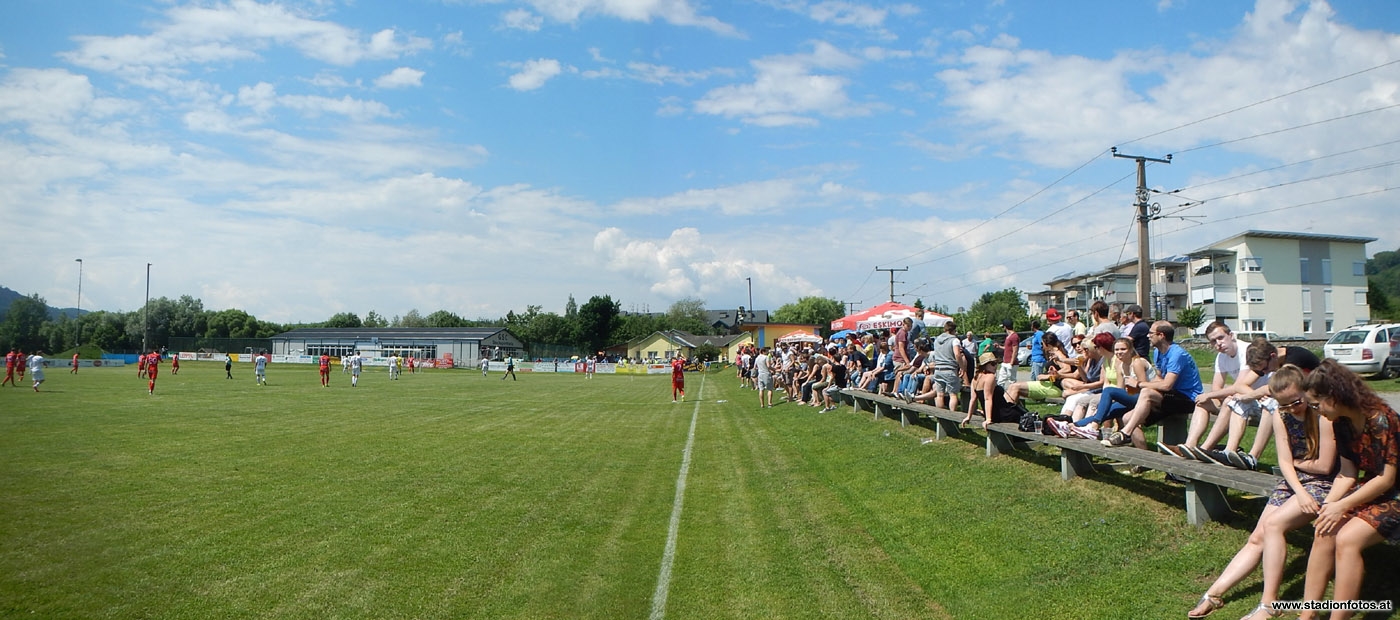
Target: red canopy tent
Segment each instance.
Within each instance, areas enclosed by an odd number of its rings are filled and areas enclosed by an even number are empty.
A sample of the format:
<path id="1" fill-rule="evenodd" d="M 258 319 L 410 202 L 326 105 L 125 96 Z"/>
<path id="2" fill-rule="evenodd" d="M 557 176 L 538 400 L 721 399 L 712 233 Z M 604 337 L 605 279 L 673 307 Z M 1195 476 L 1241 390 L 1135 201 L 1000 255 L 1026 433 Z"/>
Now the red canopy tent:
<path id="1" fill-rule="evenodd" d="M 831 329 L 837 331 L 847 329 L 861 331 L 879 329 L 891 329 L 902 324 L 902 318 L 915 316 L 916 307 L 894 302 L 887 302 L 844 317 L 831 323 Z M 925 310 L 924 321 L 925 325 L 931 327 L 941 326 L 952 318 L 945 315 Z"/>

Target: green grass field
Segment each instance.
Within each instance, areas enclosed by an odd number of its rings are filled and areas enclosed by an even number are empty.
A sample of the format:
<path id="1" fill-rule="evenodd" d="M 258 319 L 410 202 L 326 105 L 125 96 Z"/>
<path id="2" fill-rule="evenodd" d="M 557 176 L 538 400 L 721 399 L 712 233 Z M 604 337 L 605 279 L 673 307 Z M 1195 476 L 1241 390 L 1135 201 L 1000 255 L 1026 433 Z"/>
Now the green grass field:
<path id="1" fill-rule="evenodd" d="M 426 371 L 391 382 L 382 368 L 367 372 L 356 389 L 336 367 L 331 388 L 323 390 L 312 367 L 273 365 L 268 387 L 257 387 L 246 363 L 226 380 L 221 363 L 187 363 L 177 377 L 165 366 L 153 397 L 131 369 L 50 369 L 42 392 L 4 387 L 0 396 L 0 616 L 29 618 L 646 618 L 659 611 L 672 618 L 1181 618 L 1247 537 L 1263 501 L 1241 498 L 1235 523 L 1187 526 L 1179 487 L 1164 484 L 1158 474 L 1112 473 L 1063 482 L 1052 452 L 985 458 L 980 435 L 920 445 L 933 432 L 842 410 L 827 414 L 788 404 L 764 411 L 730 374 L 689 375 L 690 401 L 672 405 L 667 376 L 528 375 L 513 383 L 471 371 Z M 1400 586 L 1396 548 L 1371 549 L 1364 599 L 1393 598 Z M 683 458 L 693 420 L 695 429 L 664 609 L 654 607 Z M 1229 593 L 1221 618 L 1240 617 L 1258 602 L 1258 574 Z M 1284 598 L 1301 598 L 1304 535 L 1294 537 Z"/>

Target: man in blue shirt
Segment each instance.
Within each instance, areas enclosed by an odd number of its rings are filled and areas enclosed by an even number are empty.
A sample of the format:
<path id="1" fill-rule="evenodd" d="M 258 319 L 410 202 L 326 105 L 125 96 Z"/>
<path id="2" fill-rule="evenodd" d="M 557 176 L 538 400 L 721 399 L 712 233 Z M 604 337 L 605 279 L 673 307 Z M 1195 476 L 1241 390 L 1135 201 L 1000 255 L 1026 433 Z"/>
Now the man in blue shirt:
<path id="1" fill-rule="evenodd" d="M 1134 378 L 1125 379 L 1126 386 L 1141 388 L 1138 401 L 1133 410 L 1125 416 L 1123 428 L 1102 442 L 1111 446 L 1122 446 L 1131 443 L 1141 449 L 1147 449 L 1141 427 L 1154 425 L 1169 416 L 1191 414 L 1195 406 L 1195 400 L 1203 391 L 1203 385 L 1194 358 L 1182 347 L 1173 342 L 1174 329 L 1170 322 L 1159 321 L 1151 325 L 1147 335 L 1157 353 L 1155 380 L 1145 381 Z"/>
<path id="2" fill-rule="evenodd" d="M 1045 332 L 1040 328 L 1040 324 L 1038 320 L 1032 320 L 1030 325 L 1033 333 L 1023 346 L 1029 349 L 1029 361 L 1031 381 L 1035 381 L 1043 371 L 1044 365 L 1046 360 L 1044 354 L 1042 340 Z"/>

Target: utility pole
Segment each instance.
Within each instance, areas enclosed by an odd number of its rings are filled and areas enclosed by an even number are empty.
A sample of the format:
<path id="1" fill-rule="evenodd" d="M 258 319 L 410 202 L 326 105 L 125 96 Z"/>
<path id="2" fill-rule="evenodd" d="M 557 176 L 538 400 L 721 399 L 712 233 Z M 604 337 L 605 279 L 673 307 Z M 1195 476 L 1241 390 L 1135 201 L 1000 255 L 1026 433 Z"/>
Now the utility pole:
<path id="1" fill-rule="evenodd" d="M 81 333 L 81 294 L 82 276 L 83 258 L 78 258 L 74 260 L 79 264 L 80 271 L 78 281 L 78 297 L 77 306 L 75 312 L 75 348 L 80 345 Z"/>
<path id="2" fill-rule="evenodd" d="M 875 271 L 885 271 L 890 273 L 890 302 L 894 302 L 895 300 L 894 286 L 896 282 L 894 279 L 894 272 L 905 272 L 909 271 L 907 266 L 901 269 L 889 268 L 885 268 L 883 269 L 876 266 Z"/>
<path id="3" fill-rule="evenodd" d="M 745 277 L 748 284 L 748 301 L 749 303 L 748 307 L 750 312 L 754 312 L 754 308 L 752 300 L 752 277 Z"/>
<path id="4" fill-rule="evenodd" d="M 151 263 L 147 263 L 146 268 L 146 301 L 143 307 L 143 336 L 142 355 L 149 351 L 148 345 L 149 335 L 149 297 L 150 271 Z"/>
<path id="5" fill-rule="evenodd" d="M 1137 218 L 1139 224 L 1138 237 L 1138 273 L 1136 291 L 1136 304 L 1141 305 L 1147 304 L 1150 309 L 1151 273 L 1151 262 L 1149 242 L 1149 223 L 1160 211 L 1160 206 L 1150 204 L 1148 200 L 1150 195 L 1146 180 L 1145 163 L 1149 161 L 1158 163 L 1171 164 L 1172 154 L 1166 155 L 1165 159 L 1119 154 L 1116 147 L 1111 147 L 1112 157 L 1132 159 L 1137 163 L 1138 185 L 1136 191 L 1138 213 Z"/>

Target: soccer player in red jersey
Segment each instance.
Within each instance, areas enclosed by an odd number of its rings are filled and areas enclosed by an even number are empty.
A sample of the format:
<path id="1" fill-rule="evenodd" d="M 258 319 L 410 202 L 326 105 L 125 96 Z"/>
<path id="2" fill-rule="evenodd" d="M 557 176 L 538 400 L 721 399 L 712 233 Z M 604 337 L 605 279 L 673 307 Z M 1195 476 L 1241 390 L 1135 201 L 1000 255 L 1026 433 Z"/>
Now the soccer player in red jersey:
<path id="1" fill-rule="evenodd" d="M 18 387 L 15 380 L 14 373 L 16 367 L 17 359 L 16 361 L 17 354 L 13 348 L 5 355 L 5 365 L 6 375 L 4 380 L 0 382 L 0 387 L 9 382 L 13 387 Z"/>
<path id="2" fill-rule="evenodd" d="M 152 351 L 146 358 L 146 373 L 148 380 L 148 394 L 153 395 L 158 372 L 160 357 L 156 351 Z"/>
<path id="3" fill-rule="evenodd" d="M 177 353 L 172 356 L 172 375 L 177 375 L 180 368 L 180 361 L 179 354 Z"/>
<path id="4" fill-rule="evenodd" d="M 680 401 L 684 402 L 685 395 L 684 384 L 684 368 L 685 360 L 681 357 L 676 357 L 671 361 L 672 375 L 673 399 L 673 403 L 677 402 L 675 397 L 679 392 Z"/>
<path id="5" fill-rule="evenodd" d="M 27 361 L 27 357 L 21 349 L 16 356 L 16 365 L 20 381 L 23 381 L 26 370 Z"/>
<path id="6" fill-rule="evenodd" d="M 75 374 L 78 372 L 79 362 L 79 356 L 76 351 L 72 359 L 71 374 Z"/>
<path id="7" fill-rule="evenodd" d="M 330 365 L 330 355 L 323 353 L 319 359 L 319 363 L 320 379 L 323 387 L 329 387 Z"/>

